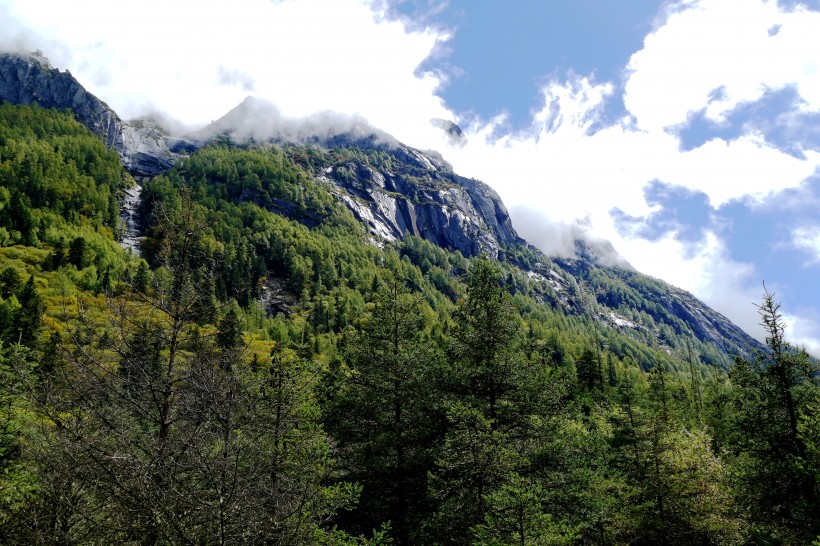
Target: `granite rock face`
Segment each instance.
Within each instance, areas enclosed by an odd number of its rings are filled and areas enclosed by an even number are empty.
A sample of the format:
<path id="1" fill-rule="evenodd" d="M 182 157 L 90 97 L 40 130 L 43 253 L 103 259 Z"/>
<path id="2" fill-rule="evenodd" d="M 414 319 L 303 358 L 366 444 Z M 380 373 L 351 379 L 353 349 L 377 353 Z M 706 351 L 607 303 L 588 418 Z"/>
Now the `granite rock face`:
<path id="1" fill-rule="evenodd" d="M 150 178 L 171 168 L 177 160 L 177 156 L 169 150 L 168 139 L 160 127 L 149 122 L 141 122 L 124 123 L 121 130 L 121 141 L 114 145 L 120 153 L 124 164 L 131 174 L 138 178 Z"/>
<path id="2" fill-rule="evenodd" d="M 408 235 L 418 236 L 449 250 L 457 250 L 466 256 L 474 256 L 484 253 L 496 258 L 504 245 L 521 242 L 513 228 L 507 211 L 497 194 L 488 185 L 456 175 L 442 159 L 400 144 L 395 147 L 381 147 L 393 160 L 390 168 L 354 161 L 330 165 L 319 179 L 335 187 L 337 196 L 374 235 L 389 241 L 401 239 Z"/>
<path id="3" fill-rule="evenodd" d="M 234 140 L 317 146 L 325 150 L 352 149 L 389 157 L 389 162 L 374 162 L 353 154 L 357 158 L 326 164 L 317 179 L 330 185 L 338 199 L 361 221 L 367 226 L 376 240 L 395 241 L 410 235 L 421 237 L 449 250 L 457 250 L 466 256 L 474 256 L 484 253 L 496 258 L 503 245 L 521 241 L 513 228 L 507 211 L 496 192 L 483 183 L 456 175 L 449 164 L 436 152 L 423 152 L 401 143 L 392 136 L 370 125 L 364 119 L 325 112 L 297 120 L 283 116 L 275 106 L 266 101 L 248 97 L 239 105 L 207 127 L 191 136 L 191 140 L 202 146 L 210 139 L 226 135 Z"/>
<path id="4" fill-rule="evenodd" d="M 46 58 L 36 54 L 21 56 L 3 53 L 0 57 L 0 99 L 14 104 L 31 105 L 35 104 L 45 108 L 53 108 L 72 111 L 76 119 L 93 133 L 103 138 L 111 148 L 121 147 L 122 120 L 107 105 L 85 90 L 68 71 L 62 72 L 51 67 Z"/>
<path id="5" fill-rule="evenodd" d="M 62 72 L 52 67 L 44 57 L 36 53 L 27 55 L 0 54 L 0 100 L 23 105 L 38 105 L 44 108 L 52 108 L 71 111 L 75 118 L 119 153 L 126 168 L 138 179 L 153 176 L 170 168 L 176 160 L 165 141 L 165 137 L 155 125 L 140 123 L 133 124 L 124 123 L 109 106 L 90 93 L 67 71 Z"/>

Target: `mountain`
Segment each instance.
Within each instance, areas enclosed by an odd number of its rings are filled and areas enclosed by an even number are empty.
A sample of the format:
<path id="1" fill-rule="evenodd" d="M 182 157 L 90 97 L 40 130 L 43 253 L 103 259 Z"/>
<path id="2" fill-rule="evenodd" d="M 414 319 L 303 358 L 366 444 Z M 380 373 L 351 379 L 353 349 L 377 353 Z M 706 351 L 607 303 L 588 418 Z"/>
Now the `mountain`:
<path id="1" fill-rule="evenodd" d="M 540 299 L 569 313 L 594 316 L 599 323 L 662 346 L 673 346 L 670 337 L 691 337 L 716 348 L 707 361 L 727 367 L 733 355 L 749 355 L 762 349 L 761 344 L 727 319 L 687 292 L 634 271 L 607 241 L 577 239 L 575 258 L 548 257 L 516 235 L 508 213 L 498 194 L 483 182 L 459 176 L 438 153 L 413 149 L 362 120 L 324 113 L 304 120 L 286 120 L 274 105 L 251 97 L 196 135 L 205 141 L 223 135 L 240 141 L 272 142 L 287 148 L 296 159 L 305 155 L 306 145 L 341 152 L 331 161 L 313 159 L 311 165 L 315 180 L 326 183 L 332 192 L 368 229 L 376 241 L 393 242 L 412 234 L 468 257 L 484 254 L 513 263 L 524 271 L 532 281 L 550 287 Z M 576 297 L 577 285 L 586 290 L 586 296 Z M 522 260 L 520 253 L 531 256 Z"/>
<path id="2" fill-rule="evenodd" d="M 52 67 L 47 59 L 39 53 L 21 55 L 0 53 L 0 100 L 14 104 L 37 105 L 47 109 L 70 110 L 77 120 L 119 153 L 125 165 L 134 176 L 141 179 L 153 176 L 170 168 L 175 159 L 166 142 L 166 135 L 160 127 L 150 122 L 126 123 L 106 104 L 90 93 L 68 71 L 62 72 Z"/>
<path id="3" fill-rule="evenodd" d="M 68 72 L 59 72 L 39 55 L 18 56 L 0 55 L 0 99 L 17 104 L 37 104 L 46 108 L 66 109 L 120 154 L 125 167 L 142 181 L 169 169 L 181 158 L 217 139 L 242 143 L 268 143 L 280 147 L 309 170 L 316 182 L 322 184 L 366 227 L 375 243 L 384 246 L 413 235 L 468 257 L 485 254 L 518 267 L 538 288 L 540 301 L 570 314 L 589 316 L 601 324 L 653 345 L 675 349 L 689 336 L 712 349 L 704 350 L 705 361 L 726 367 L 735 354 L 749 355 L 761 349 L 760 343 L 689 293 L 634 271 L 606 241 L 577 240 L 575 258 L 548 257 L 517 236 L 506 208 L 495 191 L 480 181 L 459 176 L 439 154 L 413 149 L 359 118 L 323 113 L 297 120 L 284 117 L 273 104 L 250 97 L 220 119 L 194 134 L 172 137 L 151 121 L 125 123 L 104 103 L 86 91 Z M 456 125 L 434 119 L 435 124 L 462 138 Z M 287 215 L 293 206 L 278 206 L 277 211 Z M 253 191 L 242 194 L 242 200 L 254 200 Z M 314 154 L 315 150 L 333 152 Z"/>
<path id="4" fill-rule="evenodd" d="M 408 235 L 418 236 L 449 250 L 457 250 L 468 257 L 486 253 L 496 257 L 504 245 L 523 242 L 514 231 L 507 211 L 496 192 L 482 182 L 458 176 L 439 154 L 421 152 L 401 143 L 390 135 L 369 125 L 365 120 L 331 113 L 323 113 L 296 120 L 284 117 L 275 105 L 249 96 L 239 105 L 219 119 L 187 138 L 200 147 L 220 136 L 227 136 L 238 142 L 253 141 L 308 145 L 329 149 L 361 150 L 363 156 L 350 155 L 345 161 L 329 164 L 316 174 L 316 180 L 332 184 L 334 193 L 373 234 L 379 241 L 394 242 Z M 380 159 L 389 158 L 389 165 Z M 370 157 L 365 163 L 361 157 Z"/>

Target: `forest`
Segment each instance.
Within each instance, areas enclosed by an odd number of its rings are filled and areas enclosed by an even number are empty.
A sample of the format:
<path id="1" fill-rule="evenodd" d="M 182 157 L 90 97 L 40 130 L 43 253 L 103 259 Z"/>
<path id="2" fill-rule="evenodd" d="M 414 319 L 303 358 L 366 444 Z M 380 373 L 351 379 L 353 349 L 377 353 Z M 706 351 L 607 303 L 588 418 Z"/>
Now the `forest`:
<path id="1" fill-rule="evenodd" d="M 508 261 L 452 253 L 415 236 L 380 246 L 313 174 L 354 154 L 371 161 L 390 161 L 374 152 L 301 146 L 210 144 L 143 185 L 140 205 L 145 234 L 139 255 L 120 246 L 119 198 L 134 182 L 115 154 L 65 112 L 1 104 L 0 120 L 0 543 L 59 545 L 142 544 L 492 545 L 649 544 L 820 544 L 820 370 L 816 359 L 788 342 L 776 295 L 763 290 L 756 312 L 767 333 L 766 347 L 754 355 L 723 356 L 668 322 L 652 322 L 651 281 L 641 293 L 592 271 L 573 286 L 579 298 L 616 300 L 632 320 L 655 329 L 665 345 L 606 326 L 589 314 L 570 314 L 550 303 L 549 288 L 529 277 L 518 264 L 537 259 L 526 246 L 505 248 Z"/>

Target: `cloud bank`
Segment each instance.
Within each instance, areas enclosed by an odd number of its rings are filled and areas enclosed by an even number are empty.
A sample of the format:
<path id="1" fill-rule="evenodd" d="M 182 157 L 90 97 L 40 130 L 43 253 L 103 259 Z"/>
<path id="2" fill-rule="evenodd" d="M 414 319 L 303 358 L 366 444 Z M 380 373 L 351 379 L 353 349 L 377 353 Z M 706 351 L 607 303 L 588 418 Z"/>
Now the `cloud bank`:
<path id="1" fill-rule="evenodd" d="M 142 2 L 87 0 L 69 3 L 52 0 L 0 1 L 1 49 L 41 49 L 57 67 L 68 68 L 83 84 L 126 118 L 163 111 L 191 127 L 202 127 L 237 105 L 249 94 L 271 101 L 284 118 L 334 111 L 363 120 L 418 148 L 439 150 L 459 173 L 485 180 L 497 190 L 513 213 L 514 224 L 549 253 L 568 249 L 566 235 L 583 226 L 583 233 L 609 240 L 634 268 L 691 291 L 756 336 L 761 336 L 751 303 L 760 299 L 761 283 L 755 264 L 734 258 L 727 242 L 727 220 L 720 214 L 728 205 L 769 206 L 787 191 L 799 192 L 820 165 L 820 147 L 790 137 L 774 138 L 774 129 L 751 119 L 735 123 L 733 116 L 787 89 L 790 98 L 777 119 L 791 128 L 786 135 L 798 135 L 820 111 L 820 13 L 800 7 L 785 9 L 772 0 L 682 0 L 666 5 L 640 51 L 634 52 L 619 81 L 597 81 L 593 75 L 571 74 L 555 76 L 542 86 L 543 107 L 534 112 L 529 130 L 509 133 L 503 117 L 480 119 L 453 112 L 438 95 L 452 74 L 420 70 L 426 58 L 445 55 L 456 30 L 390 19 L 383 3 L 354 0 L 248 0 L 241 3 L 146 0 Z M 707 220 L 693 230 L 671 212 L 675 203 L 649 198 L 652 185 L 703 197 Z M 809 346 L 820 348 L 820 323 L 813 309 L 803 309 L 793 320 L 792 335 Z M 792 226 L 792 246 L 817 256 L 817 233 Z M 454 144 L 430 119 L 454 120 L 464 129 L 467 143 Z M 714 130 L 693 145 L 684 145 L 683 136 L 697 121 Z"/>

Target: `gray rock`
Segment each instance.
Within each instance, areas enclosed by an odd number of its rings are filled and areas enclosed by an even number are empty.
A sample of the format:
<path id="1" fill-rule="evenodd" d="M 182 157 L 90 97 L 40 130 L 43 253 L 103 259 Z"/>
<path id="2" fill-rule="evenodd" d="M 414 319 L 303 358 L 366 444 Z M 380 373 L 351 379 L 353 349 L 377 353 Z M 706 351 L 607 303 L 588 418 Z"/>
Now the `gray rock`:
<path id="1" fill-rule="evenodd" d="M 318 179 L 335 185 L 335 192 L 356 217 L 366 225 L 374 236 L 386 241 L 394 241 L 409 235 L 418 236 L 446 249 L 459 251 L 467 257 L 485 253 L 496 258 L 503 245 L 521 241 L 513 228 L 508 214 L 498 195 L 484 183 L 455 175 L 446 163 L 439 157 L 400 144 L 395 147 L 377 146 L 394 157 L 392 170 L 351 161 L 330 166 Z"/>
<path id="2" fill-rule="evenodd" d="M 512 226 L 508 213 L 497 194 L 483 183 L 455 175 L 451 166 L 436 152 L 418 150 L 402 144 L 392 136 L 370 125 L 363 119 L 324 112 L 298 120 L 284 117 L 275 106 L 265 101 L 248 97 L 239 105 L 204 129 L 191 135 L 191 141 L 200 146 L 218 135 L 228 135 L 233 140 L 314 145 L 325 149 L 356 148 L 363 150 L 376 150 L 389 154 L 395 167 L 391 169 L 353 160 L 327 166 L 317 177 L 319 181 L 329 183 L 340 201 L 369 229 L 375 240 L 388 242 L 402 239 L 408 235 L 419 236 L 449 250 L 458 250 L 467 257 L 485 253 L 495 258 L 503 245 L 521 241 Z M 454 134 L 463 136 L 453 123 L 445 127 Z"/>
<path id="3" fill-rule="evenodd" d="M 177 159 L 170 151 L 164 137 L 155 125 L 144 123 L 129 124 L 122 121 L 108 105 L 87 91 L 67 70 L 62 72 L 52 67 L 42 55 L 37 53 L 28 55 L 0 54 L 0 100 L 7 101 L 13 104 L 32 105 L 71 111 L 77 120 L 119 153 L 126 168 L 138 179 L 150 177 L 167 170 Z"/>
<path id="4" fill-rule="evenodd" d="M 452 121 L 439 118 L 432 118 L 430 121 L 433 126 L 443 131 L 447 137 L 451 145 L 462 147 L 467 144 L 468 140 L 460 127 Z"/>

